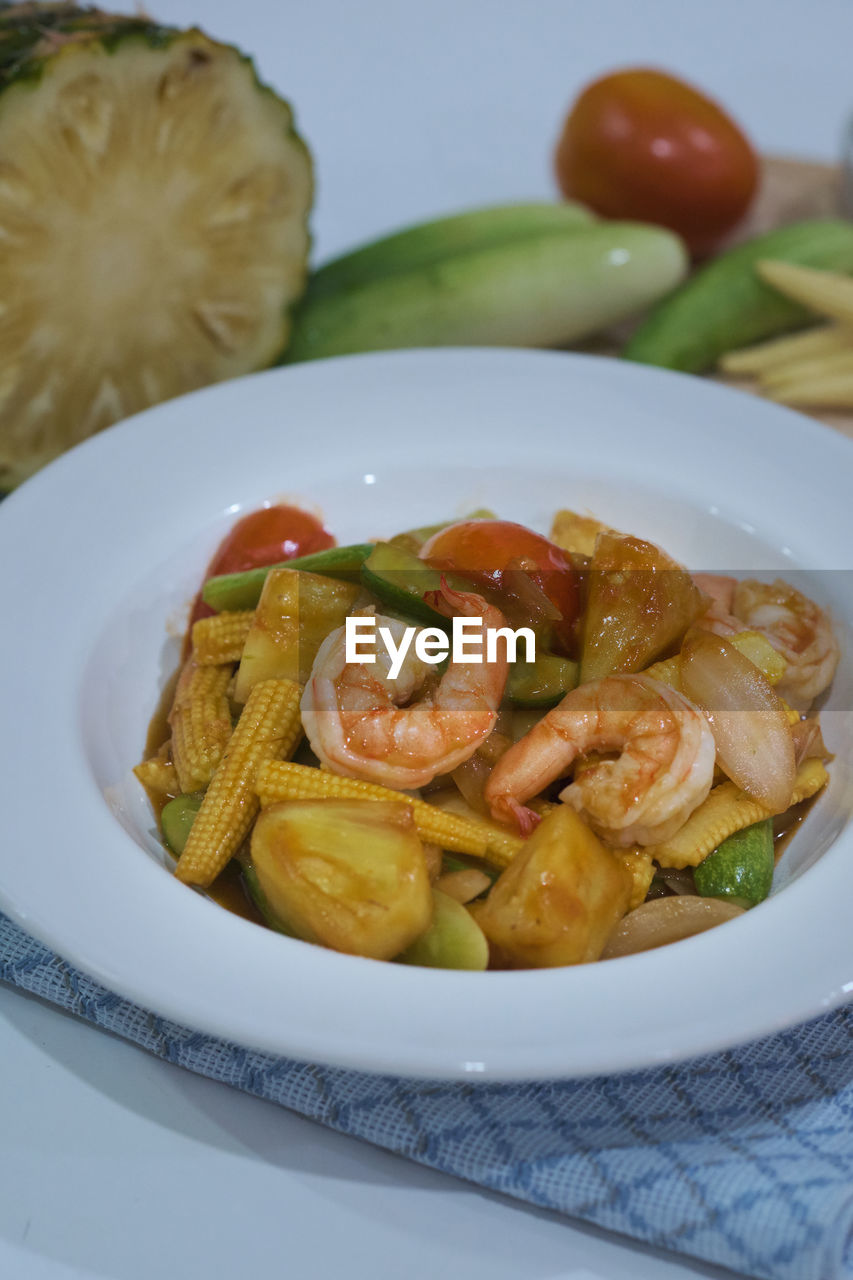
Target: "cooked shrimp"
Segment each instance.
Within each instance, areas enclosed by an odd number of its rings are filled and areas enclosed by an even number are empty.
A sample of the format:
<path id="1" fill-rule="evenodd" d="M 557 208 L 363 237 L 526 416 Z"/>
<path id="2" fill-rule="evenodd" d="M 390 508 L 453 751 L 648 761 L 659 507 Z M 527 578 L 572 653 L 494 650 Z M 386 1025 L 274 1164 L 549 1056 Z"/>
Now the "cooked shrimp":
<path id="1" fill-rule="evenodd" d="M 810 599 L 784 581 L 778 579 L 771 584 L 748 580 L 738 583 L 734 593 L 733 612 L 747 626 L 763 634 L 788 662 L 787 670 L 776 686 L 777 692 L 799 711 L 807 711 L 814 699 L 830 685 L 839 661 L 840 651 L 828 615 Z"/>
<path id="2" fill-rule="evenodd" d="M 345 662 L 345 630 L 343 626 L 330 634 L 319 649 L 301 703 L 303 724 L 311 746 L 321 762 L 337 773 L 401 789 L 418 788 L 470 758 L 493 730 L 508 672 L 505 653 L 492 662 L 451 662 L 439 682 L 428 678 L 436 669 L 419 660 L 411 644 L 397 678 L 390 678 L 391 659 L 382 643 L 377 643 L 375 664 Z M 505 626 L 502 614 L 479 595 L 452 590 L 443 584 L 437 607 L 466 617 L 482 617 L 484 629 Z M 398 647 L 406 626 L 402 622 L 377 615 L 377 625 L 388 627 Z"/>
<path id="3" fill-rule="evenodd" d="M 732 612 L 732 603 L 737 580 L 728 576 L 706 573 L 695 573 L 691 575 L 696 586 L 710 598 L 709 608 L 697 621 L 696 625 L 723 637 L 727 637 L 743 630 L 742 625 Z"/>
<path id="4" fill-rule="evenodd" d="M 485 796 L 495 820 L 517 819 L 524 828 L 527 813 L 522 804 L 565 773 L 576 757 L 589 752 L 620 750 L 618 758 L 601 760 L 584 771 L 560 793 L 560 799 L 570 803 L 603 838 L 613 845 L 650 844 L 670 837 L 709 793 L 713 777 L 715 748 L 711 730 L 703 714 L 681 694 L 646 675 L 616 675 L 588 682 L 571 692 L 500 759 L 486 785 Z"/>

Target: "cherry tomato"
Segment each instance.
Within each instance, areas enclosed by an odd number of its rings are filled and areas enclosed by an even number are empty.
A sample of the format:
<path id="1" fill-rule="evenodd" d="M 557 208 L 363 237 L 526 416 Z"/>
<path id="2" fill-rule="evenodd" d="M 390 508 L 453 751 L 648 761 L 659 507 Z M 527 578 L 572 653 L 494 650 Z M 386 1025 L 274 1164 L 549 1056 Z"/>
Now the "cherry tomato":
<path id="1" fill-rule="evenodd" d="M 708 253 L 743 217 L 755 193 L 759 172 L 756 154 L 739 128 L 719 106 L 692 87 L 670 75 L 655 70 L 637 69 L 610 74 L 590 85 L 579 96 L 567 117 L 555 154 L 555 169 L 559 185 L 565 197 L 580 200 L 605 217 L 633 219 L 661 224 L 681 234 L 694 254 Z"/>
<path id="2" fill-rule="evenodd" d="M 282 505 L 258 509 L 237 522 L 223 540 L 208 567 L 204 580 L 217 576 L 272 564 L 325 549 L 334 545 L 335 540 L 312 515 L 298 508 Z M 199 593 L 191 612 L 189 627 L 200 618 L 210 616 L 214 611 L 202 601 Z"/>
<path id="3" fill-rule="evenodd" d="M 272 564 L 325 549 L 334 545 L 334 539 L 312 515 L 298 508 L 282 505 L 260 508 L 239 520 L 222 542 L 208 568 L 206 578 Z"/>
<path id="4" fill-rule="evenodd" d="M 488 589 L 499 599 L 513 589 L 506 572 L 510 568 L 525 568 L 531 578 L 560 613 L 562 619 L 555 624 L 555 632 L 563 648 L 570 653 L 574 650 L 576 629 L 580 608 L 579 578 L 568 555 L 543 536 L 517 523 L 495 520 L 473 520 L 458 523 L 436 533 L 421 550 L 421 557 L 437 568 L 455 570 Z"/>

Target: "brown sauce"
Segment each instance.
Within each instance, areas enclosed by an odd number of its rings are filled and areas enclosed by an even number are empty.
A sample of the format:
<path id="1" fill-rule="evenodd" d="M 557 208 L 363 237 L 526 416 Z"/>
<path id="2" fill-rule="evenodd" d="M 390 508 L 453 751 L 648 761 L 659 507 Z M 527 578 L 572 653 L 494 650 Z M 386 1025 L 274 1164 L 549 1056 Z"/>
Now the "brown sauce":
<path id="1" fill-rule="evenodd" d="M 240 863 L 236 860 L 232 860 L 210 888 L 206 891 L 206 895 L 221 906 L 234 913 L 257 924 L 266 925 L 263 917 L 249 896 L 244 884 Z"/>
<path id="2" fill-rule="evenodd" d="M 784 813 L 775 817 L 773 821 L 774 839 L 774 857 L 777 864 L 785 849 L 805 820 L 815 801 L 821 793 L 814 795 L 793 806 Z"/>
<path id="3" fill-rule="evenodd" d="M 156 755 L 169 739 L 171 734 L 168 718 L 175 692 L 180 672 L 180 665 L 167 681 L 162 691 L 155 711 L 149 725 L 146 737 L 144 759 L 148 759 Z"/>

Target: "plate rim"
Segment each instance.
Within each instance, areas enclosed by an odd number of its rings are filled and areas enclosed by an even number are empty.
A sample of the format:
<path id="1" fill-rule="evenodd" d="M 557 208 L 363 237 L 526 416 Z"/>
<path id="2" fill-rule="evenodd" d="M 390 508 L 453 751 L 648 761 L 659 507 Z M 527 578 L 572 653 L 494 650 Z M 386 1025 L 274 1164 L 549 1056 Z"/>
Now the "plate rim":
<path id="1" fill-rule="evenodd" d="M 372 353 L 274 370 L 199 391 L 143 412 L 80 445 L 35 476 L 0 505 L 0 545 L 4 542 L 8 526 L 32 509 L 37 511 L 44 492 L 63 488 L 67 475 L 96 473 L 101 456 L 136 448 L 153 421 L 179 420 L 189 412 L 220 397 L 225 403 L 246 393 L 251 401 L 254 387 L 287 378 L 320 385 L 330 370 L 338 370 L 331 378 L 348 382 L 347 369 L 373 369 L 381 379 L 384 369 L 401 370 L 438 365 L 450 369 L 513 366 L 524 369 L 562 367 L 599 375 L 604 367 L 610 377 L 656 381 L 677 378 L 681 386 L 691 388 L 687 395 L 724 397 L 720 403 L 751 404 L 750 413 L 770 411 L 773 422 L 787 421 L 789 433 L 806 431 L 833 452 L 832 439 L 842 446 L 848 468 L 853 463 L 852 442 L 830 427 L 796 413 L 755 400 L 738 390 L 683 375 L 599 357 L 566 353 L 465 349 Z M 631 1058 L 589 1055 L 583 1063 L 561 1071 L 551 1066 L 539 1073 L 526 1057 L 509 1054 L 487 1061 L 442 1049 L 431 1063 L 411 1063 L 410 1056 L 378 1051 L 368 1045 L 326 1045 L 321 1056 L 324 1062 L 357 1069 L 444 1079 L 498 1080 L 564 1077 L 612 1073 L 682 1060 L 782 1029 L 843 1002 L 850 994 L 853 956 L 848 971 L 804 1009 L 801 1002 L 771 1016 L 748 1037 L 738 1030 L 734 1039 L 720 1040 L 719 1032 L 696 1030 L 682 1048 L 636 1049 Z M 146 1007 L 152 1007 L 145 983 L 135 982 L 131 974 L 80 947 L 61 947 L 64 955 L 95 980 Z M 425 970 L 435 991 L 449 982 L 476 990 L 470 980 L 491 983 L 497 980 L 520 991 L 535 984 L 537 990 L 558 990 L 560 969 L 544 975 L 542 970 L 511 974 L 449 975 Z M 0 903 L 5 911 L 49 947 L 54 947 L 59 936 L 65 944 L 66 935 L 48 922 L 40 912 L 16 900 L 13 892 L 9 893 L 4 876 L 0 888 Z M 180 995 L 171 999 L 162 991 L 157 999 L 157 1013 L 227 1039 L 229 1034 L 223 1023 L 204 1014 L 201 1025 Z M 295 1050 L 283 1047 L 280 1036 L 251 1035 L 248 1041 L 243 1033 L 242 1041 L 266 1051 L 307 1058 L 318 1057 L 315 1040 L 303 1038 Z M 660 969 L 659 952 L 629 959 L 636 972 L 647 969 L 651 975 Z M 333 972 L 340 961 L 349 966 L 375 966 L 375 962 L 325 953 L 333 964 L 319 966 Z M 708 935 L 677 944 L 686 963 L 686 951 L 692 949 L 697 956 L 709 947 Z M 838 840 L 808 875 L 835 865 L 842 840 Z M 793 886 L 760 910 L 769 918 L 774 906 L 797 887 Z M 223 910 L 193 894 L 196 903 L 225 917 Z M 307 945 L 270 935 L 277 943 L 303 948 Z M 162 877 L 162 869 L 146 858 L 146 867 Z M 265 931 L 240 920 L 237 924 L 260 934 Z M 202 923 L 194 907 L 187 917 Z M 746 922 L 737 921 L 728 928 L 736 929 Z M 590 976 L 597 966 L 583 967 Z M 109 813 L 99 794 L 104 816 Z M 592 979 L 591 986 L 601 986 L 600 980 Z M 620 960 L 601 967 L 608 969 Z M 135 845 L 131 835 L 124 838 Z M 338 981 L 337 972 L 329 980 Z"/>

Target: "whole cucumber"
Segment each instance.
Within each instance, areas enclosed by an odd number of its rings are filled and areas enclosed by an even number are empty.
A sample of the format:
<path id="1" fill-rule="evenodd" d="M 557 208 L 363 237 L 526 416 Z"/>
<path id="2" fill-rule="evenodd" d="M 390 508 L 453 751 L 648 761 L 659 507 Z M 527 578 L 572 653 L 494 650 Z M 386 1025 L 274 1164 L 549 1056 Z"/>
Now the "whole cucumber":
<path id="1" fill-rule="evenodd" d="M 684 277 L 688 259 L 683 244 L 672 232 L 642 224 L 610 222 L 564 233 L 552 232 L 453 255 L 418 269 L 378 278 L 348 290 L 311 300 L 300 309 L 285 359 L 289 363 L 354 352 L 397 348 L 470 345 L 538 347 L 559 346 L 596 333 L 642 310 L 675 286 Z"/>
<path id="2" fill-rule="evenodd" d="M 816 318 L 807 309 L 791 301 L 760 280 L 754 266 L 764 258 L 853 273 L 853 222 L 838 219 L 804 221 L 775 230 L 735 247 L 700 269 L 688 282 L 654 308 L 629 341 L 622 355 L 630 360 L 688 372 L 701 372 L 711 367 L 724 353 L 806 325 Z"/>
<path id="3" fill-rule="evenodd" d="M 414 225 L 365 245 L 324 264 L 309 277 L 306 298 L 311 299 L 363 284 L 378 277 L 417 269 L 454 253 L 492 246 L 516 239 L 553 231 L 565 231 L 590 225 L 594 221 L 592 213 L 583 206 L 572 202 L 537 202 L 485 207 Z"/>

